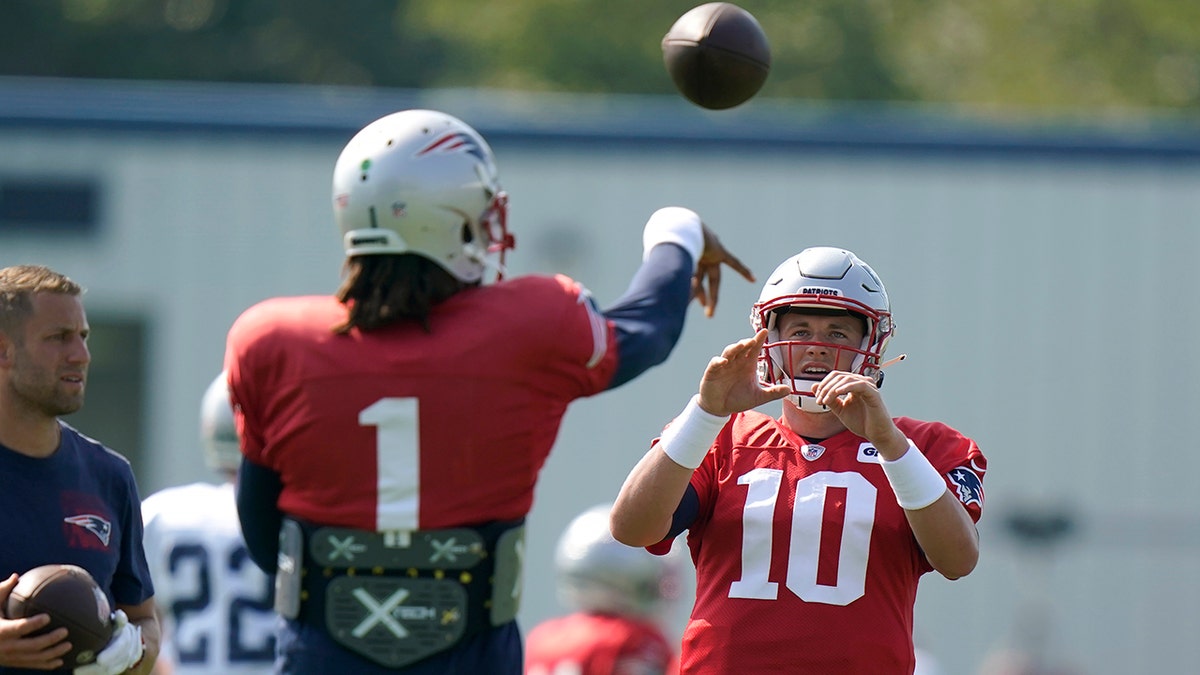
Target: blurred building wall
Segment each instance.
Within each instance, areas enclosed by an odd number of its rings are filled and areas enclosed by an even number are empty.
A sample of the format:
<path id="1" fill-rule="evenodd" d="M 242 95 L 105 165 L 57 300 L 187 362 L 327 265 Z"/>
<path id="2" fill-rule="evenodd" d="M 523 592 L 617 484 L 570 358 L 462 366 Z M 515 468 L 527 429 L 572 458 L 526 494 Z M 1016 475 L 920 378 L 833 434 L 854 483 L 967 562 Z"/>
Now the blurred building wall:
<path id="1" fill-rule="evenodd" d="M 1200 132 L 1171 126 L 1087 130 L 980 125 L 929 111 L 833 110 L 781 104 L 708 115 L 674 100 L 535 98 L 489 92 L 379 92 L 0 80 L 0 185 L 92 186 L 91 225 L 0 221 L 0 264 L 47 263 L 85 285 L 96 362 L 88 406 L 69 421 L 132 457 L 144 495 L 171 484 L 212 479 L 200 460 L 197 413 L 202 392 L 221 366 L 224 333 L 243 308 L 272 295 L 333 292 L 343 256 L 330 212 L 329 179 L 338 151 L 355 130 L 387 111 L 432 106 L 460 116 L 491 139 L 511 201 L 510 224 L 519 246 L 509 259 L 512 274 L 563 272 L 587 284 L 603 305 L 617 299 L 640 258 L 642 223 L 660 205 L 692 206 L 763 281 L 780 260 L 810 245 L 843 245 L 870 262 L 886 283 L 899 329 L 890 351 L 910 358 L 889 371 L 884 391 L 892 414 L 943 420 L 976 438 L 989 459 L 981 563 L 974 574 L 955 583 L 927 576 L 918 601 L 917 638 L 949 673 L 974 673 L 1011 651 L 1075 673 L 1181 672 L 1200 659 L 1200 588 L 1190 578 L 1200 553 L 1200 494 L 1172 477 L 1200 469 L 1190 418 L 1200 406 L 1200 369 L 1190 347 L 1200 329 L 1194 267 L 1200 247 Z M 687 402 L 710 355 L 749 332 L 748 313 L 760 286 L 726 274 L 715 319 L 693 308 L 684 336 L 669 361 L 628 386 L 573 404 L 540 485 L 528 532 L 523 628 L 562 611 L 553 595 L 552 550 L 558 534 L 576 512 L 613 498 L 623 478 L 659 430 Z M 1060 541 L 1016 537 L 1010 521 L 1061 515 L 1074 526 Z"/>

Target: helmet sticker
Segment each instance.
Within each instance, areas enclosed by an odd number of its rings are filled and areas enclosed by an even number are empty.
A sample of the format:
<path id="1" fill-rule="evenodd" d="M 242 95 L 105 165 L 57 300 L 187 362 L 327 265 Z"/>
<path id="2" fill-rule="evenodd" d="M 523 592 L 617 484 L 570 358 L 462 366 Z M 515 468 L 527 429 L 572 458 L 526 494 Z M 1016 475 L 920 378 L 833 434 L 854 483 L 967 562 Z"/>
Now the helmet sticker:
<path id="1" fill-rule="evenodd" d="M 481 161 L 486 161 L 484 151 L 472 136 L 462 131 L 448 133 L 436 139 L 417 152 L 417 157 L 433 153 L 442 153 L 465 152 L 475 157 Z"/>

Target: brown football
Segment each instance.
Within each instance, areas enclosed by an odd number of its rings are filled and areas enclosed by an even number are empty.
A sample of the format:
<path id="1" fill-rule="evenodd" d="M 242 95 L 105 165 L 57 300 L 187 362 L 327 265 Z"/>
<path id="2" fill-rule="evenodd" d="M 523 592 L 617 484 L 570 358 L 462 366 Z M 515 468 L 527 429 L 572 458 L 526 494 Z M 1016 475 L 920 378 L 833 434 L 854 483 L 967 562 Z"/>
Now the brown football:
<path id="1" fill-rule="evenodd" d="M 720 110 L 740 105 L 755 95 L 763 85 L 770 70 L 771 54 L 765 33 L 755 17 L 737 5 L 725 2 L 713 2 L 696 6 L 678 18 L 661 41 L 665 66 L 677 88 L 689 100 L 706 109 Z"/>
<path id="2" fill-rule="evenodd" d="M 50 623 L 39 634 L 61 627 L 68 628 L 68 640 L 73 648 L 62 657 L 66 667 L 70 668 L 94 662 L 97 653 L 107 645 L 113 634 L 112 611 L 107 596 L 87 571 L 75 565 L 53 564 L 34 568 L 20 575 L 8 599 L 5 609 L 6 616 L 11 619 L 30 617 L 42 613 L 50 615 Z"/>

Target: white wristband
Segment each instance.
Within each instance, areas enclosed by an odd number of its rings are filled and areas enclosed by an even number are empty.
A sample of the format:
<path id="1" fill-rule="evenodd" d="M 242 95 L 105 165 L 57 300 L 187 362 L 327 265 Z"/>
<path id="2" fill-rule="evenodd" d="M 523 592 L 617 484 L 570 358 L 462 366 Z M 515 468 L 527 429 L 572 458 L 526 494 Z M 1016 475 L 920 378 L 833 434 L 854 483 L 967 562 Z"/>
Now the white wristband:
<path id="1" fill-rule="evenodd" d="M 701 219 L 697 213 L 684 207 L 664 207 L 652 214 L 644 227 L 643 236 L 643 261 L 648 257 L 651 249 L 660 243 L 675 243 L 684 248 L 691 255 L 694 271 L 704 250 L 704 237 Z"/>
<path id="2" fill-rule="evenodd" d="M 909 439 L 909 446 L 905 454 L 895 461 L 881 460 L 881 465 L 888 480 L 892 487 L 899 505 L 906 510 L 917 510 L 927 507 L 939 499 L 947 491 L 947 485 L 944 479 L 930 463 L 923 453 Z"/>
<path id="3" fill-rule="evenodd" d="M 707 454 L 716 436 L 728 421 L 730 417 L 713 415 L 702 409 L 698 404 L 699 395 L 694 395 L 684 409 L 665 429 L 657 445 L 669 458 L 681 466 L 691 469 L 697 468 Z"/>

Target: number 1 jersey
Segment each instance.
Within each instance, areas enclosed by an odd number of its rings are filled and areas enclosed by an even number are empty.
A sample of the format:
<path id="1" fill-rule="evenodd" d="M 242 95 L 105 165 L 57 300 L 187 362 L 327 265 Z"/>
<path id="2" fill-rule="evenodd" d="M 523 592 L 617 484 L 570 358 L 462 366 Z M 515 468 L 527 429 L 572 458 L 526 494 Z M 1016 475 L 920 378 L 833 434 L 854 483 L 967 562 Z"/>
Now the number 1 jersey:
<path id="1" fill-rule="evenodd" d="M 583 286 L 560 276 L 527 276 L 462 291 L 432 308 L 429 331 L 413 320 L 375 330 L 336 335 L 331 328 L 345 320 L 346 308 L 331 295 L 270 299 L 248 309 L 229 332 L 226 361 L 243 450 L 248 460 L 279 473 L 283 486 L 278 505 L 282 512 L 313 523 L 376 531 L 442 528 L 522 519 L 530 509 L 537 475 L 550 451 L 569 402 L 605 390 L 618 364 L 613 332 Z"/>

